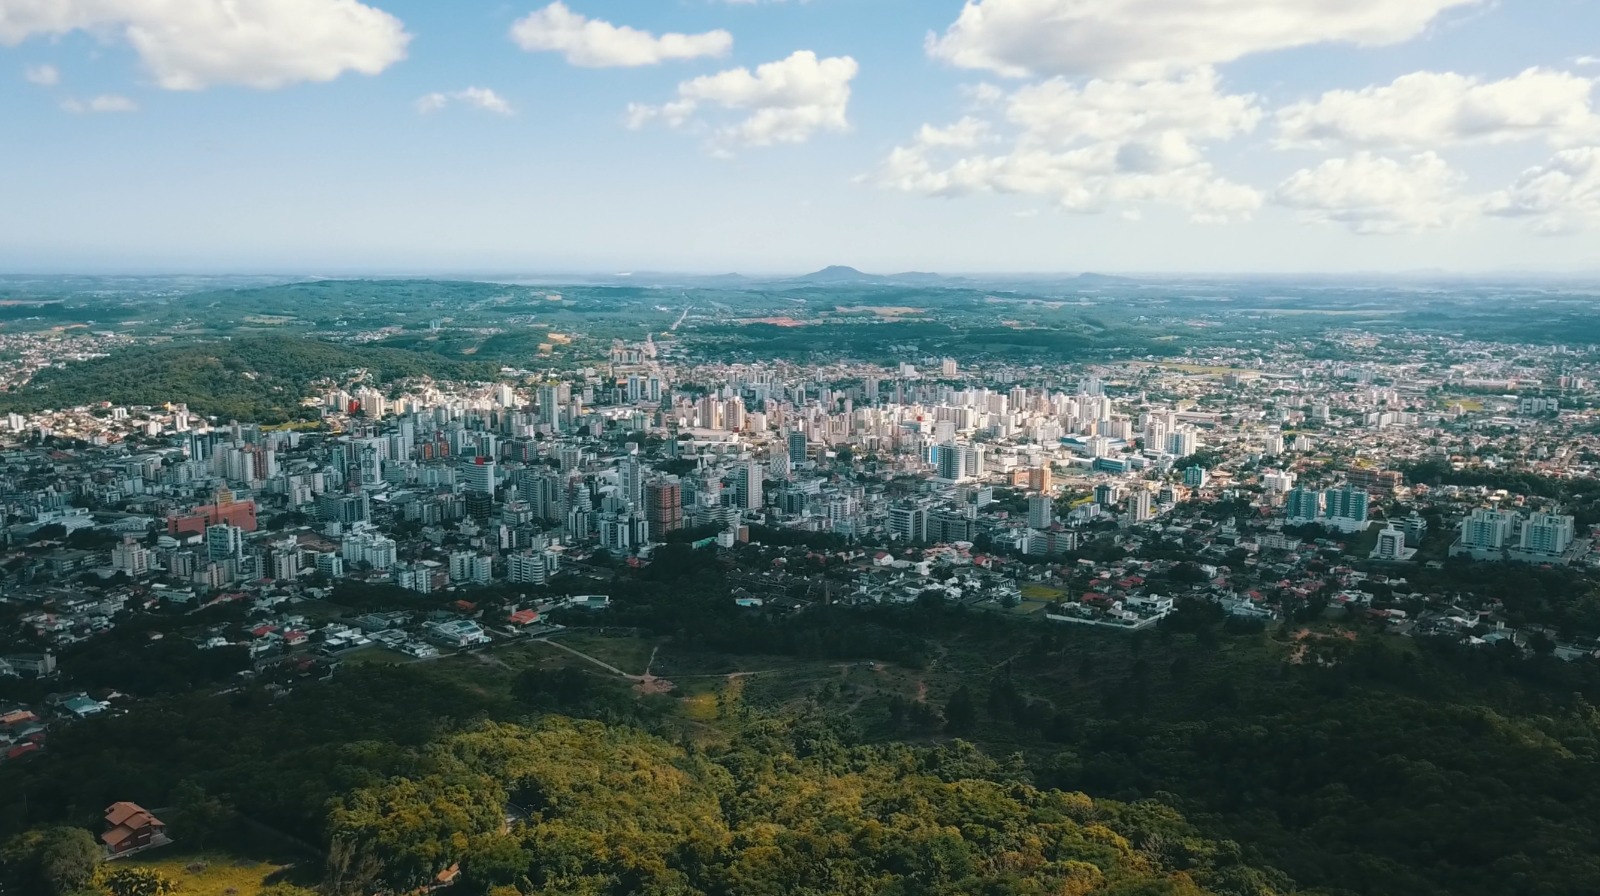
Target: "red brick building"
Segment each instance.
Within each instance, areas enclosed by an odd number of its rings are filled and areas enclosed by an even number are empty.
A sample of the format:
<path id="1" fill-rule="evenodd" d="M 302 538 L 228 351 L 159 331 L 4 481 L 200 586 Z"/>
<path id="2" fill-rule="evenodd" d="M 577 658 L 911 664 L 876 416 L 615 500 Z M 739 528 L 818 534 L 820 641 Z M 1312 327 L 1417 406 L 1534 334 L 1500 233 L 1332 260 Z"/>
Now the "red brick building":
<path id="1" fill-rule="evenodd" d="M 200 506 L 185 514 L 174 514 L 167 518 L 168 534 L 173 536 L 188 535 L 203 535 L 207 526 L 222 524 L 234 526 L 246 532 L 255 532 L 257 528 L 257 509 L 254 500 L 235 501 L 231 492 L 225 489 L 218 491 L 213 504 Z"/>

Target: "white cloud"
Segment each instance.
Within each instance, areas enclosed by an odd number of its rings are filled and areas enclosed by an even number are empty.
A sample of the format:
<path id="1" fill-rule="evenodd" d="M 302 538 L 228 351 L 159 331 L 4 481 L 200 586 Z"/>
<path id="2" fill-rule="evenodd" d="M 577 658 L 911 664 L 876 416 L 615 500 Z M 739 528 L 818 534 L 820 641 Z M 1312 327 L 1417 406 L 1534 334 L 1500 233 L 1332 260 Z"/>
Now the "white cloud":
<path id="1" fill-rule="evenodd" d="M 72 99 L 64 100 L 61 107 L 66 111 L 78 114 L 93 113 L 119 113 L 134 112 L 138 110 L 137 102 L 124 96 L 113 94 L 98 95 L 87 101 Z"/>
<path id="2" fill-rule="evenodd" d="M 633 104 L 628 111 L 628 126 L 638 128 L 658 120 L 673 128 L 705 124 L 701 115 L 708 106 L 744 114 L 742 119 L 729 124 L 713 126 L 712 146 L 722 152 L 734 146 L 758 146 L 804 142 L 820 131 L 842 132 L 849 129 L 848 112 L 852 81 L 860 69 L 852 57 L 819 58 L 813 51 L 797 51 L 786 59 L 759 66 L 754 72 L 742 67 L 680 83 L 676 100 L 659 106 Z"/>
<path id="3" fill-rule="evenodd" d="M 43 64 L 29 67 L 24 72 L 24 79 L 31 84 L 44 87 L 57 86 L 60 82 L 60 72 L 54 65 Z"/>
<path id="4" fill-rule="evenodd" d="M 1079 88 L 1061 77 L 1018 89 L 1009 99 L 1007 117 L 1033 137 L 1050 143 L 1080 139 L 1121 141 L 1142 135 L 1177 133 L 1193 139 L 1224 139 L 1253 130 L 1263 115 L 1254 96 L 1222 94 L 1215 70 L 1204 68 L 1178 79 L 1135 82 L 1093 80 Z"/>
<path id="5" fill-rule="evenodd" d="M 1011 77 L 1063 74 L 1151 79 L 1205 65 L 1229 62 L 1254 53 L 1332 42 L 1369 46 L 1396 44 L 1418 36 L 1443 11 L 1477 4 L 1480 0 L 967 0 L 959 17 L 942 36 L 929 34 L 927 52 L 958 67 L 989 70 Z"/>
<path id="6" fill-rule="evenodd" d="M 511 37 L 523 50 L 531 52 L 544 51 L 561 53 L 570 64 L 587 67 L 632 67 L 658 64 L 666 61 L 726 56 L 734 43 L 731 34 L 721 29 L 699 34 L 668 33 L 657 36 L 648 32 L 586 17 L 574 12 L 563 3 L 555 2 L 520 19 L 512 26 Z"/>
<path id="7" fill-rule="evenodd" d="M 1600 147 L 1586 147 L 1562 151 L 1544 165 L 1528 169 L 1506 190 L 1492 194 L 1485 202 L 1484 209 L 1489 215 L 1530 220 L 1537 232 L 1549 235 L 1569 233 L 1590 228 L 1600 223 Z"/>
<path id="8" fill-rule="evenodd" d="M 965 149 L 974 148 L 992 139 L 990 124 L 986 121 L 969 116 L 952 125 L 942 128 L 926 124 L 920 129 L 916 138 L 916 144 L 927 147 L 949 147 Z"/>
<path id="9" fill-rule="evenodd" d="M 1092 81 L 1080 87 L 1060 78 L 1027 86 L 991 103 L 1003 121 L 992 122 L 970 116 L 947 128 L 923 127 L 910 144 L 893 149 L 875 177 L 879 185 L 906 192 L 945 197 L 979 193 L 1000 193 L 1044 197 L 1069 211 L 1094 213 L 1120 203 L 1165 203 L 1184 208 L 1195 221 L 1211 222 L 1249 216 L 1262 204 L 1258 191 L 1220 177 L 1204 158 L 1202 143 L 1228 140 L 1252 130 L 1263 116 L 1254 96 L 1222 94 L 1215 71 L 1206 67 L 1182 79 L 1139 82 Z M 997 154 L 971 154 L 980 144 L 1007 141 L 1007 150 Z"/>
<path id="10" fill-rule="evenodd" d="M 1458 193 L 1464 177 L 1433 152 L 1424 152 L 1400 161 L 1363 151 L 1346 158 L 1326 160 L 1315 168 L 1298 171 L 1283 182 L 1274 193 L 1273 202 L 1298 211 L 1307 223 L 1339 223 L 1360 234 L 1395 234 L 1448 227 L 1462 217 L 1469 207 Z"/>
<path id="11" fill-rule="evenodd" d="M 458 91 L 429 93 L 418 99 L 415 104 L 419 113 L 428 114 L 439 111 L 454 103 L 465 105 L 502 115 L 513 115 L 514 111 L 509 102 L 489 88 L 469 87 Z"/>
<path id="12" fill-rule="evenodd" d="M 58 35 L 79 29 L 120 36 L 132 46 L 160 86 L 174 90 L 196 90 L 220 83 L 270 89 L 292 83 L 329 81 L 349 71 L 375 75 L 404 57 L 409 38 L 398 18 L 354 0 L 61 0 L 0 0 L 0 45 L 14 45 L 36 35 Z"/>
<path id="13" fill-rule="evenodd" d="M 1600 56 L 1587 55 L 1577 57 L 1574 61 L 1574 64 L 1580 66 L 1593 66 L 1600 65 Z"/>
<path id="14" fill-rule="evenodd" d="M 1600 121 L 1591 104 L 1595 81 L 1567 73 L 1534 68 L 1507 79 L 1489 82 L 1454 73 L 1419 72 L 1402 76 L 1390 84 L 1353 91 L 1330 91 L 1313 102 L 1297 103 L 1277 112 L 1281 143 L 1285 145 L 1431 148 L 1464 143 L 1492 143 L 1541 138 L 1562 145 L 1600 136 Z"/>

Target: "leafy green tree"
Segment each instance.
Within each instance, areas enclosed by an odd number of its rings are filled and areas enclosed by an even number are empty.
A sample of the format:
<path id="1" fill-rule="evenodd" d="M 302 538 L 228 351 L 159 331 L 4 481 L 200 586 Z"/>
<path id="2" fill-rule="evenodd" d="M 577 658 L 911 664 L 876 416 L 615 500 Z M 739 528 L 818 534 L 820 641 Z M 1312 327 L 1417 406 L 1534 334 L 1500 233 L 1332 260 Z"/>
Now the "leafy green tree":
<path id="1" fill-rule="evenodd" d="M 203 849 L 217 837 L 225 834 L 234 821 L 234 811 L 219 798 L 208 795 L 204 788 L 191 779 L 186 779 L 173 791 L 171 802 L 177 812 L 176 822 L 181 826 L 177 833 L 184 841 L 193 845 L 197 849 Z"/>
<path id="2" fill-rule="evenodd" d="M 80 828 L 55 827 L 29 831 L 13 839 L 0 852 L 0 863 L 9 879 L 25 893 L 49 893 L 63 896 L 89 887 L 104 853 L 100 845 L 90 833 Z"/>
<path id="3" fill-rule="evenodd" d="M 966 685 L 961 685 L 945 705 L 944 714 L 946 721 L 946 730 L 954 734 L 964 734 L 972 731 L 977 721 L 977 711 L 976 702 L 971 691 Z"/>

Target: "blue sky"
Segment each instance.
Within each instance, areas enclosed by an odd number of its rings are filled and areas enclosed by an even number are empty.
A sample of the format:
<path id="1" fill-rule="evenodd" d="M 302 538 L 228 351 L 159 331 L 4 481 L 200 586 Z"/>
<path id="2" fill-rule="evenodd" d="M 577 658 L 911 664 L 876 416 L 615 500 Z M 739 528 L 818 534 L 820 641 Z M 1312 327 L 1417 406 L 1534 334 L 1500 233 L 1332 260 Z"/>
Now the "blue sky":
<path id="1" fill-rule="evenodd" d="M 222 0 L 0 0 L 0 271 L 474 272 L 647 270 L 797 272 L 839 262 L 877 271 L 1149 271 L 1600 270 L 1600 4 L 1587 0 L 1212 0 L 566 0 L 565 5 L 387 0 L 235 0 L 231 19 Z"/>

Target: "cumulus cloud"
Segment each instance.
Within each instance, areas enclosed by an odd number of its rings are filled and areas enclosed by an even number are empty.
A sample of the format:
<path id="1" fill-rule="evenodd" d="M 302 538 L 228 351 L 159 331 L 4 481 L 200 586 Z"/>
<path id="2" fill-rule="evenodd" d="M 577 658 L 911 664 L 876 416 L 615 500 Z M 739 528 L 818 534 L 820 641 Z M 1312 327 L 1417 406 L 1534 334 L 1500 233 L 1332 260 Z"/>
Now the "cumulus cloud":
<path id="1" fill-rule="evenodd" d="M 1137 82 L 1093 80 L 1080 87 L 1060 77 L 1018 89 L 1009 99 L 1007 117 L 1035 139 L 1056 142 L 1085 138 L 1093 140 L 1124 140 L 1141 135 L 1171 133 L 1194 139 L 1225 139 L 1254 129 L 1263 116 L 1255 96 L 1221 94 L 1217 72 L 1207 67 L 1178 79 Z"/>
<path id="2" fill-rule="evenodd" d="M 1057 74 L 1142 79 L 1156 78 L 1204 65 L 1229 62 L 1255 53 L 1332 42 L 1371 46 L 1395 44 L 1416 37 L 1445 10 L 1478 4 L 1477 0 L 1158 0 L 967 0 L 957 20 L 941 35 L 929 34 L 926 48 L 932 56 L 962 68 L 982 69 L 1013 77 Z"/>
<path id="3" fill-rule="evenodd" d="M 14 45 L 37 35 L 57 35 L 78 30 L 117 35 L 129 43 L 160 86 L 174 90 L 196 90 L 223 83 L 270 89 L 297 82 L 324 82 L 351 71 L 374 75 L 403 58 L 410 38 L 398 18 L 355 0 L 187 0 L 175 3 L 152 0 L 0 0 L 0 45 Z"/>
<path id="4" fill-rule="evenodd" d="M 1293 146 L 1328 146 L 1433 148 L 1466 143 L 1495 143 L 1540 138 L 1562 145 L 1600 136 L 1600 118 L 1591 106 L 1595 80 L 1535 67 L 1510 78 L 1488 82 L 1455 73 L 1419 72 L 1402 76 L 1390 84 L 1355 91 L 1341 90 L 1327 92 L 1314 102 L 1297 103 L 1280 110 L 1277 115 L 1281 143 Z"/>
<path id="5" fill-rule="evenodd" d="M 60 82 L 60 72 L 54 65 L 43 64 L 29 67 L 24 72 L 24 79 L 31 84 L 44 87 L 57 86 Z"/>
<path id="6" fill-rule="evenodd" d="M 1284 181 L 1272 196 L 1274 203 L 1298 211 L 1306 222 L 1341 224 L 1360 234 L 1396 234 L 1446 227 L 1458 221 L 1469 208 L 1459 191 L 1465 178 L 1436 154 L 1429 151 L 1398 160 L 1362 151 L 1349 157 L 1327 160 L 1314 168 L 1299 170 Z"/>
<path id="7" fill-rule="evenodd" d="M 1263 114 L 1254 96 L 1224 94 L 1215 71 L 1205 67 L 1181 79 L 1140 82 L 1091 81 L 1080 86 L 1060 77 L 1024 87 L 992 103 L 999 121 L 968 117 L 945 129 L 925 125 L 909 143 L 893 150 L 873 178 L 883 187 L 942 198 L 983 192 L 1043 197 L 1070 211 L 1095 213 L 1120 203 L 1167 203 L 1185 209 L 1195 221 L 1212 222 L 1249 216 L 1262 204 L 1258 191 L 1219 176 L 1204 156 L 1202 144 L 1231 139 L 1255 129 Z M 1005 152 L 972 153 L 983 143 L 1005 142 Z"/>
<path id="8" fill-rule="evenodd" d="M 559 1 L 519 19 L 512 27 L 511 37 L 523 50 L 531 52 L 560 52 L 570 64 L 586 67 L 633 67 L 659 64 L 666 61 L 726 56 L 734 43 L 731 34 L 721 29 L 698 34 L 667 33 L 660 35 L 583 16 Z"/>
<path id="9" fill-rule="evenodd" d="M 463 105 L 502 115 L 513 115 L 514 111 L 509 102 L 489 88 L 468 87 L 457 91 L 428 93 L 414 103 L 419 113 L 428 114 L 440 111 L 453 104 Z"/>
<path id="10" fill-rule="evenodd" d="M 738 68 L 680 83 L 675 100 L 658 106 L 635 104 L 628 109 L 628 125 L 637 129 L 657 120 L 673 128 L 695 126 L 711 128 L 713 148 L 723 152 L 734 146 L 760 146 L 804 142 L 821 131 L 843 132 L 849 129 L 848 112 L 852 82 L 860 68 L 851 57 L 820 58 L 812 51 L 797 51 L 786 59 L 761 65 L 754 70 Z M 704 119 L 708 107 L 743 116 L 731 123 L 713 124 Z"/>
<path id="11" fill-rule="evenodd" d="M 1493 194 L 1484 202 L 1484 209 L 1489 215 L 1530 220 L 1536 232 L 1549 235 L 1570 233 L 1600 225 L 1600 147 L 1584 147 L 1560 152 L 1546 164 L 1525 170 L 1508 189 Z"/>
<path id="12" fill-rule="evenodd" d="M 916 137 L 917 144 L 926 147 L 947 147 L 963 149 L 972 149 L 992 139 L 991 126 L 987 121 L 968 116 L 953 124 L 942 128 L 927 124 L 923 125 Z"/>
<path id="13" fill-rule="evenodd" d="M 62 102 L 62 108 L 66 111 L 78 114 L 103 113 L 124 113 L 138 111 L 138 106 L 136 102 L 125 96 L 113 94 L 103 94 L 86 101 L 69 99 Z"/>

